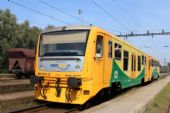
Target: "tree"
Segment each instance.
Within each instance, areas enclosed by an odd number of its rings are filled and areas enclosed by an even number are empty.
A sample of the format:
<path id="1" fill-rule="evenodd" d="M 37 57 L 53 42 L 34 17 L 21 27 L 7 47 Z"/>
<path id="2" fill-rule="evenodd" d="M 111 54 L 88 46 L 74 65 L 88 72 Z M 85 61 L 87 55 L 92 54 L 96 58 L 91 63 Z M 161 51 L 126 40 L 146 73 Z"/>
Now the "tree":
<path id="1" fill-rule="evenodd" d="M 7 50 L 11 47 L 16 45 L 16 41 L 14 41 L 16 36 L 15 30 L 17 29 L 16 19 L 15 15 L 11 14 L 10 11 L 11 10 L 6 9 L 8 10 L 2 11 L 4 10 L 0 10 L 0 21 L 1 25 L 0 38 L 0 54 L 1 52 L 0 56 L 1 60 L 0 65 L 1 63 L 1 68 L 7 68 Z"/>
<path id="2" fill-rule="evenodd" d="M 24 48 L 35 49 L 38 36 L 41 30 L 37 27 L 33 26 L 34 27 L 30 27 L 29 21 L 27 20 L 20 24 L 17 23 L 17 19 L 15 15 L 13 14 L 11 14 L 10 10 L 1 10 L 0 8 L 0 69 L 1 67 L 0 71 L 3 72 L 3 70 L 7 70 L 8 64 L 7 50 L 10 48 Z"/>

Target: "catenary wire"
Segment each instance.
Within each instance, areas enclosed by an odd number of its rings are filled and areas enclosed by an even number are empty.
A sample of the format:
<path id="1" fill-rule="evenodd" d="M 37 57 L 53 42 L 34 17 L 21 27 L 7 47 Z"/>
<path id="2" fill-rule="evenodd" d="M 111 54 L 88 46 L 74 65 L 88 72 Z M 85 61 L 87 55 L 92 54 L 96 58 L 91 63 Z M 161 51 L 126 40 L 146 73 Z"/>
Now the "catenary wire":
<path id="1" fill-rule="evenodd" d="M 49 15 L 41 12 L 37 10 L 30 8 L 18 3 L 11 0 L 7 0 L 10 2 L 16 5 L 24 8 L 33 12 L 47 17 L 55 20 L 61 23 L 66 24 L 71 24 L 62 20 Z"/>
<path id="2" fill-rule="evenodd" d="M 56 7 L 43 1 L 39 0 L 39 2 L 47 6 L 60 12 L 66 15 L 71 17 L 80 21 L 82 21 L 87 24 L 91 24 L 90 23 L 84 20 L 82 20 L 79 18 L 75 16 L 64 11 L 63 10 Z"/>
<path id="3" fill-rule="evenodd" d="M 114 21 L 120 24 L 122 27 L 131 32 L 131 30 L 117 19 L 114 17 L 107 11 L 101 6 L 96 2 L 94 1 L 91 2 L 100 9 L 108 16 Z"/>

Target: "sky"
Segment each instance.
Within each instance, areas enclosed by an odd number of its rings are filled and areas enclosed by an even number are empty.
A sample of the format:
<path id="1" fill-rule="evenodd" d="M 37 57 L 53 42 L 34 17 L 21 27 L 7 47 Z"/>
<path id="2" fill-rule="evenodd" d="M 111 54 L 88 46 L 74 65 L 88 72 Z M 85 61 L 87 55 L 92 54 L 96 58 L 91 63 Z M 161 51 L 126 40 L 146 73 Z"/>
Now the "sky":
<path id="1" fill-rule="evenodd" d="M 11 12 L 16 15 L 18 21 L 16 22 L 21 23 L 27 20 L 29 21 L 31 26 L 37 26 L 41 28 L 45 28 L 48 25 L 60 26 L 67 25 L 87 25 L 91 24 L 100 27 L 113 34 L 128 33 L 132 32 L 135 33 L 146 33 L 148 29 L 151 32 L 161 32 L 163 28 L 165 32 L 166 31 L 170 31 L 170 6 L 169 8 L 170 0 L 9 0 L 13 2 L 7 0 L 0 0 L 0 9 L 10 9 Z M 149 54 L 159 59 L 162 65 L 164 64 L 164 59 L 170 62 L 170 36 L 155 36 L 153 37 L 135 37 L 126 39 L 127 42 L 136 46 L 140 49 Z M 20 4 L 34 10 L 34 12 L 22 7 L 17 5 L 13 3 L 12 2 L 19 3 Z M 35 13 L 35 10 L 46 15 L 46 16 L 41 14 Z M 83 12 L 79 15 L 78 13 L 79 8 Z M 53 6 L 50 7 L 43 3 L 46 3 Z M 62 12 L 58 11 L 57 9 L 61 10 Z M 167 45 L 169 47 L 163 47 Z"/>

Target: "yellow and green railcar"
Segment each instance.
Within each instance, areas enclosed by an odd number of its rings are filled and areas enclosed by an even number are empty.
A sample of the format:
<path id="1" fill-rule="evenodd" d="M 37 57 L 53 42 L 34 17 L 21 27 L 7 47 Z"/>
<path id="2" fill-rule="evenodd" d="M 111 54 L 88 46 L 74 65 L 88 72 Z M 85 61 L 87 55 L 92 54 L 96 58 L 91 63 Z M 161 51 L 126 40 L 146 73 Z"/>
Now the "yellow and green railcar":
<path id="1" fill-rule="evenodd" d="M 31 78 L 31 81 L 35 83 L 35 95 L 38 100 L 48 101 L 61 103 L 76 104 L 82 105 L 90 99 L 97 95 L 98 93 L 104 89 L 109 92 L 113 92 L 116 88 L 122 89 L 147 82 L 159 78 L 159 61 L 129 44 L 117 37 L 99 28 L 94 26 L 66 26 L 64 27 L 59 27 L 53 30 L 47 31 L 40 34 L 39 38 L 36 52 L 35 71 L 36 76 Z"/>

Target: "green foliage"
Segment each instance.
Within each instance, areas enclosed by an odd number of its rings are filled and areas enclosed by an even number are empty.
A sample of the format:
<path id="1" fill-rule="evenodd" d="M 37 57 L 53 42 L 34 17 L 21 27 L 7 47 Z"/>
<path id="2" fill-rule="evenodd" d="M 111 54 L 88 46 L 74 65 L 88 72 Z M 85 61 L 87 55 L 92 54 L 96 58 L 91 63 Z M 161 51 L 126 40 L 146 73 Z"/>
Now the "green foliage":
<path id="1" fill-rule="evenodd" d="M 2 72 L 7 71 L 8 63 L 8 59 L 7 52 L 9 48 L 22 48 L 35 49 L 36 45 L 36 42 L 39 34 L 41 30 L 37 27 L 30 27 L 29 21 L 27 21 L 27 20 L 22 23 L 21 24 L 17 23 L 17 19 L 15 15 L 11 14 L 10 10 L 1 10 L 0 8 L 0 72 Z"/>

